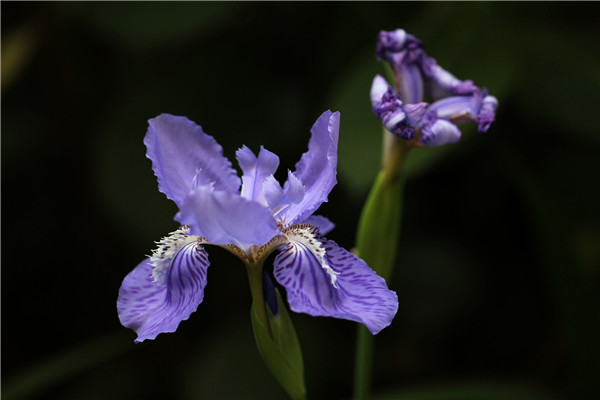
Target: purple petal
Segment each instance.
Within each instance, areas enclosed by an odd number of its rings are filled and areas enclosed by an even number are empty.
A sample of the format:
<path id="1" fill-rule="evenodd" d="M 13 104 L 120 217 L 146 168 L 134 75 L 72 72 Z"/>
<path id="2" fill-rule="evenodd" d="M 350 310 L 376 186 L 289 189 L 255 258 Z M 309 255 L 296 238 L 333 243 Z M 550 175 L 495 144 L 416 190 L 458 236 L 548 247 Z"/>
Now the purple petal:
<path id="1" fill-rule="evenodd" d="M 385 79 L 380 75 L 376 75 L 373 80 L 370 93 L 371 101 L 373 108 L 378 108 L 383 98 L 391 87 Z"/>
<path id="2" fill-rule="evenodd" d="M 396 293 L 388 289 L 384 279 L 380 277 L 362 260 L 338 246 L 335 242 L 312 237 L 296 238 L 283 247 L 281 253 L 276 257 L 274 273 L 278 282 L 286 288 L 288 301 L 292 310 L 316 316 L 327 316 L 355 321 L 365 324 L 374 335 L 390 324 L 397 311 L 398 303 Z M 320 258 L 318 245 L 324 252 L 324 256 Z"/>
<path id="3" fill-rule="evenodd" d="M 335 228 L 335 224 L 327 218 L 323 216 L 317 215 L 310 215 L 306 220 L 301 223 L 305 224 L 309 224 L 318 227 L 320 236 L 325 235 Z"/>
<path id="4" fill-rule="evenodd" d="M 424 102 L 414 104 L 408 104 L 403 107 L 406 113 L 409 126 L 414 127 L 418 125 L 425 114 L 428 104 Z"/>
<path id="5" fill-rule="evenodd" d="M 163 283 L 155 281 L 153 274 L 154 267 L 149 259 L 145 260 L 126 276 L 119 291 L 117 306 L 120 321 L 126 327 L 133 329 L 138 335 L 136 342 L 140 342 L 147 339 L 155 339 L 158 334 L 175 331 L 181 321 L 188 319 L 202 301 L 207 280 L 206 275 L 209 264 L 207 252 L 194 241 L 183 246 L 170 261 L 170 266 L 165 273 Z"/>
<path id="6" fill-rule="evenodd" d="M 461 136 L 461 132 L 459 128 L 451 122 L 447 120 L 435 117 L 435 113 L 424 116 L 425 121 L 421 127 L 421 135 L 420 140 L 423 145 L 428 146 L 438 146 L 450 143 L 455 143 L 459 141 Z"/>
<path id="7" fill-rule="evenodd" d="M 478 130 L 481 132 L 486 132 L 495 120 L 495 111 L 498 105 L 497 99 L 493 96 L 488 95 L 484 97 L 479 113 L 477 116 Z"/>
<path id="8" fill-rule="evenodd" d="M 236 155 L 240 166 L 243 172 L 242 180 L 243 182 L 241 192 L 241 196 L 249 200 L 255 201 L 261 204 L 267 205 L 263 190 L 263 186 L 267 178 L 275 173 L 279 164 L 279 160 L 278 156 L 262 147 L 257 158 L 248 147 L 244 146 L 237 151 Z"/>
<path id="9" fill-rule="evenodd" d="M 243 198 L 237 193 L 214 190 L 208 185 L 196 188 L 183 200 L 180 210 L 175 219 L 182 224 L 190 226 L 190 233 L 202 236 L 213 244 L 234 244 L 246 250 L 250 245 L 263 245 L 279 233 L 276 222 L 268 208 L 256 202 Z"/>
<path id="10" fill-rule="evenodd" d="M 400 64 L 395 66 L 396 75 L 396 79 L 400 96 L 400 97 L 404 103 L 417 103 L 423 101 L 424 93 L 424 84 L 422 74 L 418 66 L 414 64 Z"/>
<path id="11" fill-rule="evenodd" d="M 482 100 L 482 95 L 480 91 L 476 91 L 472 96 L 455 96 L 444 98 L 433 103 L 428 109 L 428 113 L 432 113 L 435 112 L 438 118 L 451 119 L 459 122 L 474 121 L 479 112 Z"/>
<path id="12" fill-rule="evenodd" d="M 396 52 L 401 51 L 407 39 L 407 35 L 405 31 L 401 29 L 397 29 L 393 31 L 380 31 L 377 41 L 376 48 L 376 55 L 379 60 L 386 58 L 389 52 Z"/>
<path id="13" fill-rule="evenodd" d="M 300 160 L 296 165 L 295 175 L 305 187 L 305 195 L 301 202 L 288 206 L 279 216 L 287 225 L 302 221 L 312 214 L 322 203 L 327 201 L 328 194 L 336 184 L 337 152 L 337 147 L 339 131 L 339 112 L 325 111 L 317 120 L 311 130 L 311 137 L 308 147 L 308 151 L 304 153 Z"/>
<path id="14" fill-rule="evenodd" d="M 376 55 L 379 60 L 385 59 L 393 65 L 403 63 L 411 63 L 417 61 L 421 56 L 423 46 L 421 41 L 411 34 L 407 34 L 403 29 L 398 29 L 393 31 L 381 31 L 378 36 L 376 47 Z"/>
<path id="15" fill-rule="evenodd" d="M 428 57 L 422 57 L 421 66 L 426 79 L 429 95 L 433 101 L 449 96 L 463 96 L 472 94 L 479 89 L 474 85 L 473 81 L 469 80 L 462 81 L 438 65 L 435 59 Z"/>
<path id="16" fill-rule="evenodd" d="M 203 184 L 211 181 L 216 189 L 226 191 L 235 192 L 239 190 L 240 180 L 230 163 L 223 155 L 222 148 L 213 137 L 204 133 L 201 127 L 185 117 L 162 114 L 157 117 L 149 120 L 149 127 L 143 143 L 147 146 L 147 156 L 152 162 L 154 172 L 158 179 L 159 190 L 179 206 L 185 197 L 193 188 L 196 182 Z"/>
<path id="17" fill-rule="evenodd" d="M 306 192 L 304 186 L 300 180 L 295 176 L 295 174 L 288 170 L 288 178 L 284 184 L 283 191 L 283 197 L 282 202 L 286 204 L 297 204 L 301 202 L 304 198 Z"/>
<path id="18" fill-rule="evenodd" d="M 386 129 L 395 135 L 405 139 L 412 139 L 415 133 L 413 127 L 409 122 L 409 116 L 406 111 L 401 100 L 384 78 L 377 74 L 373 81 L 371 89 L 371 99 L 374 113 L 381 118 L 382 122 Z M 425 103 L 420 103 L 419 107 L 425 109 Z"/>
<path id="19" fill-rule="evenodd" d="M 284 193 L 282 188 L 278 181 L 271 175 L 266 178 L 263 184 L 263 192 L 265 200 L 270 209 L 277 207 L 281 202 L 283 198 Z"/>

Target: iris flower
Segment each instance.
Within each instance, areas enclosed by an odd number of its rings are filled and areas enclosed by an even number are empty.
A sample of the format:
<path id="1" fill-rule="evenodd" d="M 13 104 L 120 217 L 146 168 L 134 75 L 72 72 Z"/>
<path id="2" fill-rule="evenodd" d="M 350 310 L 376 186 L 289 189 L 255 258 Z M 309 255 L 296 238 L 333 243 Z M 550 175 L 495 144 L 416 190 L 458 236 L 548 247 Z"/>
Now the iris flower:
<path id="1" fill-rule="evenodd" d="M 374 334 L 390 324 L 397 310 L 398 304 L 396 293 L 388 289 L 385 282 L 361 259 L 322 236 L 334 227 L 328 219 L 313 214 L 326 199 L 336 183 L 337 152 L 339 114 L 328 111 L 320 116 L 312 128 L 308 148 L 282 186 L 274 177 L 280 159 L 262 146 L 257 156 L 245 145 L 237 151 L 236 157 L 243 174 L 240 179 L 215 139 L 186 117 L 163 114 L 151 120 L 144 141 L 161 191 L 180 208 L 174 219 L 182 226 L 161 240 L 151 256 L 143 261 L 126 276 L 119 291 L 117 306 L 120 322 L 138 333 L 137 342 L 154 338 L 161 333 L 175 331 L 181 321 L 188 319 L 203 300 L 209 262 L 205 245 L 219 246 L 239 257 L 247 266 L 260 265 L 275 249 L 280 251 L 274 261 L 273 274 L 278 283 L 285 288 L 289 305 L 293 311 L 318 316 L 327 316 L 361 322 Z"/>
<path id="2" fill-rule="evenodd" d="M 404 139 L 413 140 L 416 145 L 435 146 L 457 142 L 461 136 L 461 130 L 454 124 L 469 121 L 477 123 L 479 132 L 487 131 L 495 119 L 495 113 L 498 103 L 496 98 L 488 94 L 487 90 L 478 88 L 470 79 L 462 81 L 438 65 L 435 59 L 428 57 L 420 40 L 400 29 L 391 32 L 383 31 L 379 34 L 376 52 L 378 59 L 387 61 L 393 69 L 396 90 L 382 77 L 378 75 L 374 78 L 371 90 L 371 99 L 374 113 L 381 118 L 384 125 L 391 133 Z M 431 103 L 424 102 L 426 95 Z"/>

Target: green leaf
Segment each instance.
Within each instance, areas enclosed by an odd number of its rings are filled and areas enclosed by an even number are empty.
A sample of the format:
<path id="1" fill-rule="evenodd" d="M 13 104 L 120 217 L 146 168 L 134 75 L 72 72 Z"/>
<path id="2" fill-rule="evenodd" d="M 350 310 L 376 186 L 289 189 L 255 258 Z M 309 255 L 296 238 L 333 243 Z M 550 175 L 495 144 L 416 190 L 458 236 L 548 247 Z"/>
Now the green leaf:
<path id="1" fill-rule="evenodd" d="M 257 314 L 254 302 L 251 313 L 252 324 L 257 346 L 260 354 L 272 374 L 293 399 L 304 399 L 306 395 L 304 380 L 302 355 L 300 345 L 294 327 L 279 293 L 276 288 L 278 311 L 277 315 L 273 315 L 268 307 L 264 302 L 259 305 L 265 308 L 268 321 L 261 321 Z"/>

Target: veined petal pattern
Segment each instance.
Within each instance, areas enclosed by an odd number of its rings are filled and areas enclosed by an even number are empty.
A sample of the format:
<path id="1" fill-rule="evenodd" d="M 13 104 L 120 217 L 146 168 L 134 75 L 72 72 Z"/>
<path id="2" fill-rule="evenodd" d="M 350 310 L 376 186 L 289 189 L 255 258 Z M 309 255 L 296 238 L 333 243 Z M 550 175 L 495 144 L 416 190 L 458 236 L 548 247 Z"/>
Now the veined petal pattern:
<path id="1" fill-rule="evenodd" d="M 282 247 L 282 251 L 275 259 L 274 275 L 278 282 L 286 288 L 288 301 L 291 309 L 296 312 L 306 313 L 313 316 L 326 316 L 351 320 L 365 324 L 374 335 L 390 324 L 397 311 L 398 302 L 396 293 L 388 289 L 384 279 L 380 277 L 362 260 L 340 247 L 335 242 L 316 238 L 317 244 L 306 241 L 291 241 Z M 319 247 L 325 252 L 321 260 L 314 247 Z M 331 275 L 335 273 L 335 280 Z"/>
<path id="2" fill-rule="evenodd" d="M 186 320 L 197 308 L 202 301 L 207 280 L 207 270 L 209 263 L 207 254 L 203 247 L 195 240 L 183 242 L 177 249 L 166 249 L 172 253 L 161 261 L 167 263 L 166 267 L 161 262 L 159 274 L 155 274 L 156 262 L 155 257 L 143 261 L 126 276 L 119 291 L 117 306 L 120 322 L 126 327 L 133 329 L 138 335 L 136 342 L 140 342 L 147 339 L 155 339 L 158 334 L 175 331 L 181 321 Z"/>

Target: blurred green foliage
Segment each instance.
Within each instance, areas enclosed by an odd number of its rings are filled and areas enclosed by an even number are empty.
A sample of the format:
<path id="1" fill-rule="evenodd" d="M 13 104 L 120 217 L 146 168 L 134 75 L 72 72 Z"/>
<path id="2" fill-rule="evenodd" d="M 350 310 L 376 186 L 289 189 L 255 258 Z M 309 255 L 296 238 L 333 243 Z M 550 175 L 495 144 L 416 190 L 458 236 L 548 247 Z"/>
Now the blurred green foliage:
<path id="1" fill-rule="evenodd" d="M 397 398 L 441 399 L 454 398 L 598 398 L 600 253 L 599 124 L 595 117 L 600 93 L 598 6 L 593 3 L 405 3 L 97 2 L 2 2 L 2 310 L 3 398 L 150 399 L 284 398 L 285 394 L 270 375 L 254 346 L 248 310 L 251 300 L 243 265 L 224 252 L 210 248 L 211 266 L 204 304 L 174 334 L 162 334 L 153 342 L 133 345 L 134 334 L 119 325 L 114 305 L 121 280 L 152 248 L 153 242 L 175 227 L 175 206 L 158 191 L 142 141 L 148 119 L 164 112 L 189 116 L 218 140 L 231 160 L 242 143 L 257 151 L 261 144 L 280 156 L 282 178 L 306 149 L 311 124 L 326 108 L 342 112 L 338 184 L 320 211 L 338 225 L 328 236 L 349 249 L 353 246 L 358 215 L 379 165 L 381 125 L 371 112 L 368 94 L 373 75 L 385 71 L 373 56 L 378 30 L 402 28 L 422 39 L 430 56 L 458 77 L 488 88 L 500 101 L 497 124 L 485 135 L 465 126 L 461 143 L 437 149 L 417 149 L 411 154 L 398 262 L 390 286 L 399 293 L 400 309 L 393 325 L 377 335 L 374 391 Z M 309 399 L 350 398 L 355 327 L 349 322 L 291 314 L 303 349 Z"/>

